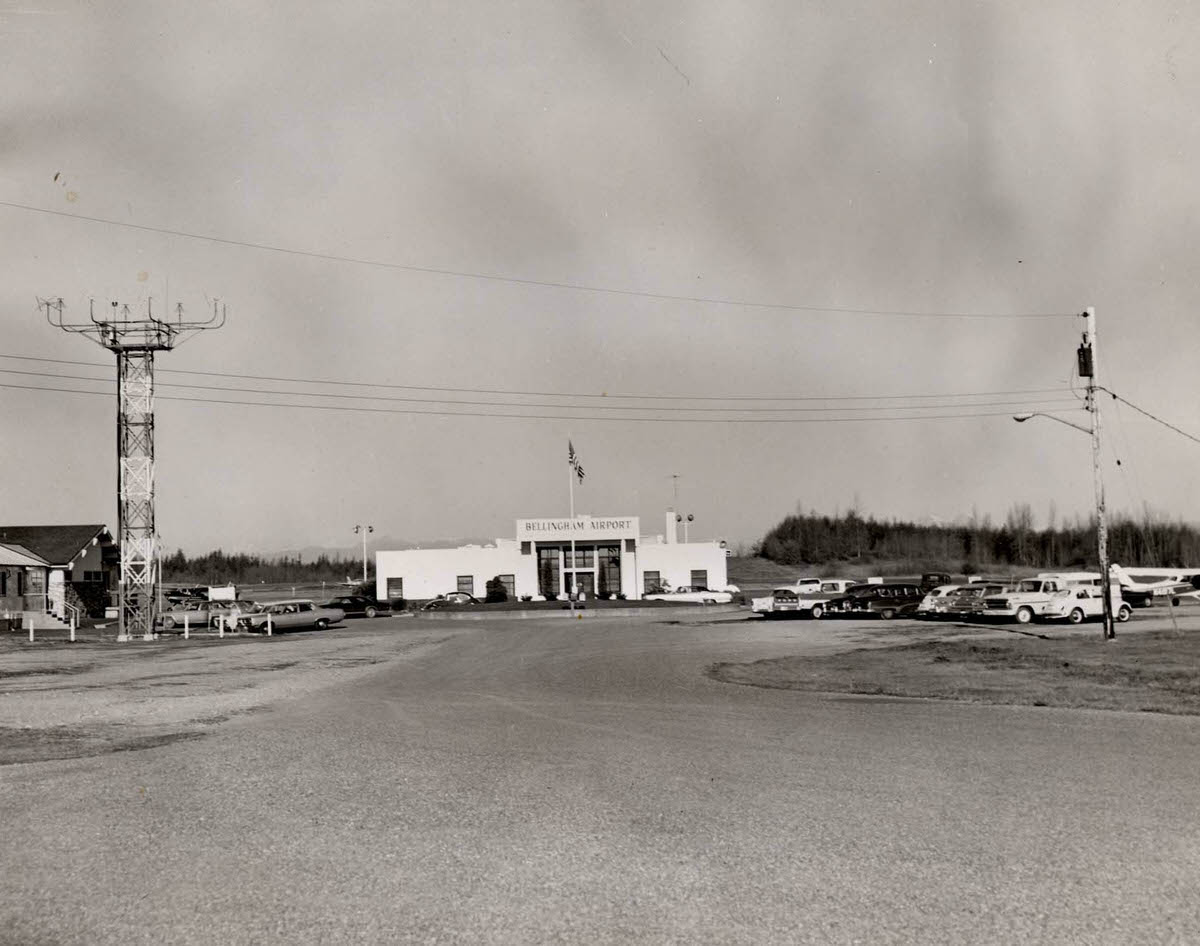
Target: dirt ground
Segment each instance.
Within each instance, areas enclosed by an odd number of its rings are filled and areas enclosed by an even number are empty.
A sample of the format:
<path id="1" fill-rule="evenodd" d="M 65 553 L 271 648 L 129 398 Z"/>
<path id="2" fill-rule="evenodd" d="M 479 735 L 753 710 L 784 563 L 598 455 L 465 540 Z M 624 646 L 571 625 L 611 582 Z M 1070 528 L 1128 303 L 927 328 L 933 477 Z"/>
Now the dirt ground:
<path id="1" fill-rule="evenodd" d="M 746 663 L 719 663 L 709 668 L 708 675 L 723 682 L 781 689 L 938 699 L 986 703 L 1200 715 L 1200 614 L 1193 612 L 1172 622 L 1161 614 L 1142 612 L 1129 623 L 1117 625 L 1117 640 L 1105 642 L 1097 623 L 1072 627 L 1055 624 L 976 626 L 952 623 L 935 639 L 930 639 L 930 623 L 897 624 L 885 641 L 829 655 L 792 656 Z"/>
<path id="2" fill-rule="evenodd" d="M 415 625 L 410 619 L 400 617 L 355 622 L 324 632 L 182 640 L 178 637 L 134 643 L 44 641 L 31 644 L 22 634 L 0 636 L 0 765 L 146 748 L 201 735 L 211 727 L 239 715 L 251 713 L 283 699 L 346 680 L 384 662 L 403 658 L 435 645 L 456 632 L 454 627 Z"/>

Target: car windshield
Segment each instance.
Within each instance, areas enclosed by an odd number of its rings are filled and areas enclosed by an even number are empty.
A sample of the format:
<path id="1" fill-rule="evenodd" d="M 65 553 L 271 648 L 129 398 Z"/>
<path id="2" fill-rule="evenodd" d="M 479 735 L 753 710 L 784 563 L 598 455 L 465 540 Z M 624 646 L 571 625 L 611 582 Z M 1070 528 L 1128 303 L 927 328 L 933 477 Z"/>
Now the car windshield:
<path id="1" fill-rule="evenodd" d="M 1042 590 L 1042 581 L 1034 579 L 1028 579 L 1018 582 L 1016 590 L 1019 592 L 1037 592 Z"/>

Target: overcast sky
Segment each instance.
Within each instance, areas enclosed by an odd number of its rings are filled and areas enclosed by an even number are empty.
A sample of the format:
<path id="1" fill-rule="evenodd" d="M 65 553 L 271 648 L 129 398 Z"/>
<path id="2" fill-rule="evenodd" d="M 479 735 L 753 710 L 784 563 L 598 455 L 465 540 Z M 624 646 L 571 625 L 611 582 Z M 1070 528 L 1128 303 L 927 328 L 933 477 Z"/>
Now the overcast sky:
<path id="1" fill-rule="evenodd" d="M 0 434 L 7 449 L 0 521 L 116 523 L 114 356 L 46 324 L 35 297 L 62 296 L 69 319 L 87 320 L 88 301 L 180 302 L 197 318 L 214 297 L 228 302 L 228 324 L 158 356 L 157 519 L 164 546 L 193 552 L 353 545 L 356 522 L 398 542 L 462 536 L 512 536 L 514 518 L 568 514 L 568 437 L 588 473 L 575 495 L 578 513 L 643 516 L 643 532 L 657 531 L 671 502 L 696 516 L 690 537 L 750 543 L 796 508 L 930 522 L 1004 513 L 1028 502 L 1039 525 L 1092 509 L 1089 440 L 1047 419 L 1016 425 L 1014 412 L 1048 410 L 1086 426 L 1073 368 L 1084 306 L 1096 306 L 1102 383 L 1144 409 L 1200 437 L 1200 285 L 1196 279 L 1200 77 L 1196 6 L 1183 3 L 1054 2 L 598 3 L 184 2 L 30 3 L 1 6 L 0 234 L 7 264 L 0 288 L 5 340 L 0 383 L 109 392 L 107 397 L 4 387 Z M 1200 445 L 1107 398 L 1103 403 L 1105 473 L 1111 509 L 1200 521 Z M 223 392 L 186 385 L 381 397 L 380 401 Z M 358 407 L 373 412 L 215 403 L 214 399 Z M 381 388 L 303 384 L 303 380 L 410 386 Z"/>

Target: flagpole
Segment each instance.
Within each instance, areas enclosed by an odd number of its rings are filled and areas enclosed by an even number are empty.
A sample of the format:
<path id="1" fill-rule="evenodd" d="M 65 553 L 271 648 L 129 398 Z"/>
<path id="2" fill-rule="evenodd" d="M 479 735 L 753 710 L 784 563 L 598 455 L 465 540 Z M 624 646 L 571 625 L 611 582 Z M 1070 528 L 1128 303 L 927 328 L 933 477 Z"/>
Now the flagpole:
<path id="1" fill-rule="evenodd" d="M 574 528 L 575 514 L 573 491 L 575 474 L 575 464 L 569 461 L 568 469 L 570 508 L 570 562 L 572 581 L 567 587 L 568 599 L 570 603 L 570 610 L 574 610 L 575 536 Z M 573 442 L 569 440 L 569 444 Z"/>

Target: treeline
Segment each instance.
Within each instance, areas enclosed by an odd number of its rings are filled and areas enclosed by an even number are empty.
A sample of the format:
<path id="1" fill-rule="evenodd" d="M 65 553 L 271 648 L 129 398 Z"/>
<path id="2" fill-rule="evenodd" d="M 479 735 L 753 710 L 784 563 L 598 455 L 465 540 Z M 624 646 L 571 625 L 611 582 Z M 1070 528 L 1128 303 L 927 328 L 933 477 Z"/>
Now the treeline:
<path id="1" fill-rule="evenodd" d="M 321 556 L 306 562 L 299 557 L 280 556 L 272 558 L 240 553 L 231 554 L 218 550 L 190 558 L 179 549 L 161 560 L 162 580 L 169 582 L 216 585 L 267 582 L 306 582 L 337 581 L 361 576 L 362 564 L 361 559 Z"/>
<path id="2" fill-rule="evenodd" d="M 813 513 L 788 516 L 766 535 L 755 551 L 760 556 L 785 565 L 820 564 L 837 562 L 902 563 L 906 566 L 973 573 L 992 568 L 1097 568 L 1097 540 L 1095 520 L 1053 525 L 1043 529 L 1034 528 L 1034 516 L 1027 503 L 1012 507 L 1001 525 L 974 515 L 965 523 L 921 525 L 909 522 L 876 520 L 853 511 L 831 517 Z M 1200 529 L 1180 522 L 1169 522 L 1148 514 L 1142 521 L 1120 516 L 1108 524 L 1108 545 L 1110 562 L 1147 567 L 1174 567 L 1200 564 Z"/>

